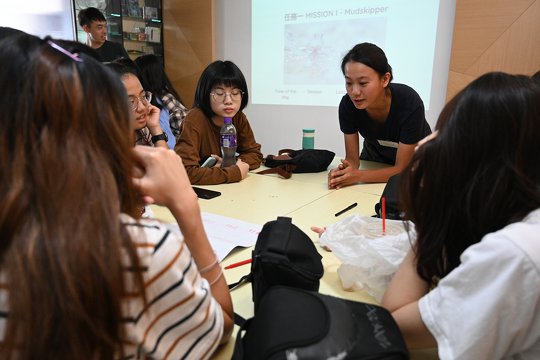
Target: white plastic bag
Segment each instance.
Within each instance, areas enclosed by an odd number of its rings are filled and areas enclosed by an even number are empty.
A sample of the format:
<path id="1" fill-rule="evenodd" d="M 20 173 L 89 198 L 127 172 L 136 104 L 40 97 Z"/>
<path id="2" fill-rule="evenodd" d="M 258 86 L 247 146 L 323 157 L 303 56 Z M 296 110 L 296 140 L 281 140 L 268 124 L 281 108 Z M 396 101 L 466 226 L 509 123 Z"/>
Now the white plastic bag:
<path id="1" fill-rule="evenodd" d="M 362 289 L 366 291 L 378 301 L 380 301 L 391 279 L 405 256 L 411 247 L 409 238 L 402 221 L 386 220 L 385 234 L 382 233 L 382 220 L 378 218 L 368 217 L 357 215 L 352 215 L 335 224 L 328 226 L 320 238 L 320 244 L 331 249 L 342 263 L 337 272 L 342 282 L 342 286 L 346 290 L 353 291 Z M 409 223 L 411 230 L 414 224 Z"/>

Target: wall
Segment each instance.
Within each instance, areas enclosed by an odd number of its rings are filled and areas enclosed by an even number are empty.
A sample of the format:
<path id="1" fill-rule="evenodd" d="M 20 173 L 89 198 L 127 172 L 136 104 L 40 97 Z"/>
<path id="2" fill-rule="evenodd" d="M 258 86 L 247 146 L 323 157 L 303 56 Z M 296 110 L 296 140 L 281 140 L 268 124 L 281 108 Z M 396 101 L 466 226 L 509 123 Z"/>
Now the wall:
<path id="1" fill-rule="evenodd" d="M 502 71 L 510 73 L 531 75 L 540 69 L 540 0 L 458 0 L 456 5 L 455 25 L 447 92 L 447 101 L 455 94 L 478 76 L 490 71 Z"/>
<path id="2" fill-rule="evenodd" d="M 340 156 L 345 154 L 343 135 L 340 131 L 338 117 L 338 101 L 332 106 L 264 105 L 250 103 L 244 111 L 249 119 L 257 140 L 262 146 L 263 154 L 275 154 L 281 148 L 301 148 L 302 128 L 315 128 L 315 147 L 331 150 Z M 215 35 L 217 57 L 234 61 L 242 70 L 248 83 L 251 84 L 251 42 L 251 23 L 252 1 L 242 0 L 216 0 Z M 453 16 L 455 9 L 455 0 L 442 0 L 440 6 L 440 10 L 437 39 L 438 45 L 433 70 L 433 79 L 439 85 L 437 95 L 431 94 L 432 98 L 426 117 L 433 126 L 440 111 L 445 104 L 446 92 L 447 73 L 449 67 L 453 25 Z M 276 60 L 269 57 L 265 59 L 268 76 L 282 76 L 271 63 Z M 403 56 L 413 61 L 418 58 L 419 54 L 409 52 Z M 336 68 L 339 68 L 341 54 L 336 59 Z M 342 84 L 344 90 L 345 84 L 344 80 Z"/>
<path id="3" fill-rule="evenodd" d="M 450 70 L 446 92 L 447 100 L 478 76 L 489 71 L 501 71 L 531 75 L 540 69 L 540 0 L 457 0 L 450 66 Z M 217 58 L 222 58 L 229 44 L 225 42 L 223 31 L 233 31 L 236 35 L 235 42 L 250 42 L 249 32 L 232 23 L 225 29 L 225 21 L 220 17 L 225 7 L 240 1 L 220 0 L 196 0 L 164 0 L 164 30 L 165 52 L 167 72 L 185 100 L 186 105 L 191 105 L 194 91 L 199 75 L 206 65 Z M 316 147 L 334 149 L 339 154 L 343 154 L 342 136 L 337 125 L 337 109 L 328 107 L 318 107 L 311 112 L 308 110 L 295 112 L 287 121 L 294 120 L 297 128 L 310 127 L 313 115 L 325 120 L 316 133 Z M 264 118 L 251 117 L 249 105 L 246 111 L 258 139 L 263 145 L 264 154 L 275 153 L 279 147 L 301 147 L 301 132 L 294 130 L 279 131 L 281 136 L 276 136 L 273 127 L 275 118 L 271 117 L 272 107 L 268 106 L 262 110 L 268 115 Z M 246 5 L 239 8 L 243 16 L 250 16 L 250 1 L 241 0 L 241 4 Z M 252 65 L 233 58 L 244 71 Z M 298 139 L 293 144 L 288 138 Z"/>
<path id="4" fill-rule="evenodd" d="M 163 0 L 164 46 L 165 66 L 167 74 L 182 98 L 182 102 L 188 107 L 191 107 L 198 78 L 205 67 L 214 60 L 214 0 Z"/>
<path id="5" fill-rule="evenodd" d="M 24 2 L 10 1 L 0 1 L 1 5 L 0 18 L 0 26 L 15 28 L 39 37 L 44 37 L 48 35 L 60 39 L 75 39 L 73 17 L 72 0 L 24 0 Z"/>

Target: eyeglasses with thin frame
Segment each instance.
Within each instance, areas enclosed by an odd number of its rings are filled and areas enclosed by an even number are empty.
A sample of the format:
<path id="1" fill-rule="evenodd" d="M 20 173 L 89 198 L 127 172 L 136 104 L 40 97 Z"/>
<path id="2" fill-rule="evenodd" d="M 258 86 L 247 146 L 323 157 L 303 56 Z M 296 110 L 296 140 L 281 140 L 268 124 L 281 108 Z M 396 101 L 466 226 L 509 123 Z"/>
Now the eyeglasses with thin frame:
<path id="1" fill-rule="evenodd" d="M 215 102 L 224 102 L 227 96 L 228 96 L 232 99 L 231 100 L 236 102 L 241 100 L 244 93 L 244 92 L 238 89 L 234 90 L 230 92 L 226 92 L 221 90 L 216 90 L 210 93 Z"/>
<path id="2" fill-rule="evenodd" d="M 149 91 L 143 91 L 143 94 L 138 97 L 134 96 L 129 96 L 130 105 L 132 110 L 136 111 L 141 101 L 143 105 L 148 105 L 150 102 L 152 98 L 152 93 Z"/>

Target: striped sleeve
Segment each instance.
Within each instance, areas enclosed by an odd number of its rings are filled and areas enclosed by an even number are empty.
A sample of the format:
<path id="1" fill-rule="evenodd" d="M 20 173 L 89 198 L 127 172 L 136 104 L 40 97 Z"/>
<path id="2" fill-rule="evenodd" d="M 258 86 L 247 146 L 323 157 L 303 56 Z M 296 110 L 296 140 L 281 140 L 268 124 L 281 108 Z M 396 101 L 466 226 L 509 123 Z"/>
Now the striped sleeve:
<path id="1" fill-rule="evenodd" d="M 127 296 L 123 306 L 126 330 L 131 344 L 126 349 L 129 358 L 142 358 L 149 357 L 163 359 L 208 359 L 219 345 L 223 330 L 223 314 L 220 306 L 212 296 L 208 282 L 200 275 L 188 248 L 183 241 L 158 222 L 151 220 L 141 220 L 138 224 L 133 220 L 128 220 L 124 217 L 123 222 L 134 239 L 142 266 L 146 269 L 143 276 L 148 305 L 144 307 L 142 300 L 135 296 Z"/>

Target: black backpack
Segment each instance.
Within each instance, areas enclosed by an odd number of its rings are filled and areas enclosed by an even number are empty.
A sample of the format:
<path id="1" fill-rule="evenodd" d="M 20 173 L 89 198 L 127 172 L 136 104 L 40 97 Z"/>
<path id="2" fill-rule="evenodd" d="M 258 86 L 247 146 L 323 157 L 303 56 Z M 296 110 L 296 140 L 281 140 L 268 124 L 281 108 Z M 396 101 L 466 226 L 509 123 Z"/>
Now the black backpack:
<path id="1" fill-rule="evenodd" d="M 255 317 L 245 320 L 235 313 L 235 323 L 241 326 L 237 334 L 233 360 L 254 359 L 327 359 L 333 356 L 341 359 L 384 360 L 395 360 L 408 359 L 408 352 L 396 323 L 388 311 L 376 305 L 346 300 L 318 293 L 319 281 L 323 274 L 323 268 L 320 255 L 309 237 L 292 223 L 290 218 L 280 217 L 274 221 L 267 222 L 259 234 L 252 256 L 251 273 L 244 277 L 252 281 L 253 298 L 255 309 Z"/>
<path id="2" fill-rule="evenodd" d="M 409 359 L 408 351 L 399 329 L 392 316 L 386 309 L 376 305 L 346 300 L 301 289 L 278 286 L 272 286 L 261 301 L 255 317 L 246 321 L 238 331 L 232 360 L 255 359 L 259 360 L 298 359 L 331 359 L 386 360 L 404 360 Z"/>
<path id="3" fill-rule="evenodd" d="M 253 298 L 256 312 L 259 303 L 266 291 L 273 285 L 283 285 L 317 291 L 319 287 L 319 281 L 324 272 L 320 255 L 310 237 L 292 223 L 291 218 L 278 216 L 277 220 L 267 222 L 259 234 L 252 254 L 251 275 Z"/>
<path id="4" fill-rule="evenodd" d="M 276 173 L 287 179 L 291 177 L 293 173 L 312 173 L 325 171 L 333 160 L 335 153 L 331 151 L 322 149 L 305 149 L 299 150 L 283 149 L 279 151 L 278 156 L 268 155 L 264 160 L 264 165 L 271 168 L 257 172 L 257 174 L 272 174 Z"/>
<path id="5" fill-rule="evenodd" d="M 398 188 L 399 184 L 400 174 L 392 175 L 385 186 L 382 194 L 379 203 L 375 204 L 375 211 L 378 218 L 382 218 L 382 198 L 385 197 L 386 213 L 386 219 L 397 220 L 404 220 L 404 213 L 401 211 L 398 200 Z"/>

